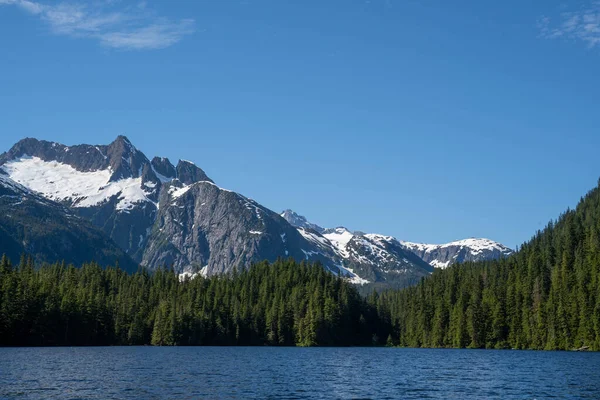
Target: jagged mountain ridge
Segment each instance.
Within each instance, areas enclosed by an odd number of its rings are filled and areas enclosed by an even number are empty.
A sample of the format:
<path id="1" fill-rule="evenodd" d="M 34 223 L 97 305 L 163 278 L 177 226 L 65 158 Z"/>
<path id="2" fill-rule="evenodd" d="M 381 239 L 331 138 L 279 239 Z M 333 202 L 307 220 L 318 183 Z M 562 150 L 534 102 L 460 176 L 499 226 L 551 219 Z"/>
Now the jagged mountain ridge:
<path id="1" fill-rule="evenodd" d="M 171 264 L 178 272 L 202 272 L 209 275 L 226 272 L 236 267 L 248 267 L 251 263 L 263 260 L 274 260 L 280 257 L 293 257 L 298 260 L 319 261 L 332 271 L 354 279 L 359 278 L 344 268 L 337 256 L 320 250 L 277 214 L 240 194 L 218 187 L 205 173 L 192 162 L 182 160 L 175 166 L 166 158 L 155 157 L 151 161 L 124 136 L 120 136 L 110 145 L 85 145 L 67 146 L 57 143 L 28 138 L 19 142 L 0 157 L 0 169 L 16 182 L 54 202 L 61 204 L 99 227 L 135 260 L 150 268 Z"/>
<path id="2" fill-rule="evenodd" d="M 403 248 L 399 242 L 392 237 L 374 234 L 365 234 L 358 232 L 351 232 L 343 227 L 331 229 L 322 229 L 322 234 L 314 230 L 300 226 L 298 230 L 304 237 L 318 245 L 322 252 L 334 253 L 345 268 L 358 276 L 353 282 L 361 284 L 373 284 L 377 287 L 402 287 L 417 283 L 421 278 L 429 275 L 434 269 L 433 267 L 409 251 Z M 281 216 L 287 219 L 291 217 L 293 212 L 283 212 Z M 294 217 L 293 221 L 307 221 L 303 216 L 299 219 Z"/>
<path id="3" fill-rule="evenodd" d="M 377 265 L 376 269 L 368 273 L 363 272 L 361 276 L 365 275 L 374 276 L 394 259 L 398 264 L 398 258 L 389 253 L 398 253 L 398 247 L 436 268 L 445 268 L 455 263 L 470 261 L 480 261 L 505 257 L 513 253 L 511 249 L 497 242 L 487 239 L 478 239 L 472 238 L 440 245 L 422 244 L 400 241 L 390 236 L 375 234 L 366 234 L 359 232 L 352 232 L 346 228 L 342 227 L 324 229 L 310 222 L 304 217 L 288 209 L 280 215 L 301 231 L 306 231 L 306 227 L 315 226 L 319 228 L 319 233 L 330 242 L 343 258 L 351 258 L 360 259 L 366 264 Z M 371 256 L 359 254 L 359 248 L 378 247 L 379 251 L 370 251 Z M 407 257 L 402 252 L 402 258 L 412 258 L 411 262 L 415 262 L 413 257 Z"/>
<path id="4" fill-rule="evenodd" d="M 180 273 L 213 275 L 227 272 L 236 267 L 246 267 L 257 261 L 291 257 L 297 260 L 318 261 L 334 273 L 340 273 L 355 283 L 364 284 L 368 283 L 396 287 L 412 284 L 433 271 L 432 265 L 415 255 L 411 249 L 390 236 L 352 232 L 344 228 L 325 229 L 287 209 L 281 216 L 242 195 L 220 187 L 192 162 L 181 160 L 174 166 L 167 158 L 154 157 L 151 161 L 123 135 L 108 145 L 85 145 L 67 146 L 57 143 L 28 138 L 19 142 L 0 157 L 0 170 L 18 184 L 86 219 L 99 228 L 135 261 L 151 269 L 170 264 Z"/>

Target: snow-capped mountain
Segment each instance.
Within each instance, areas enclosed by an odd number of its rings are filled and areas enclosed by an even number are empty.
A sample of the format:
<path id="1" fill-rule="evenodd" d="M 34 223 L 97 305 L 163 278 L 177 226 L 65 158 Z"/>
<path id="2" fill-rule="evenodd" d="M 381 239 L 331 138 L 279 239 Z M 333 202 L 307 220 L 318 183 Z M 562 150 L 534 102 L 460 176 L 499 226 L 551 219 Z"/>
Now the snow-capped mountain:
<path id="1" fill-rule="evenodd" d="M 120 136 L 110 145 L 88 145 L 66 146 L 58 143 L 29 139 L 22 140 L 6 153 L 0 155 L 0 169 L 11 181 L 88 220 L 102 230 L 135 260 L 150 268 L 171 265 L 179 272 L 201 272 L 208 275 L 226 272 L 238 267 L 247 267 L 253 262 L 275 259 L 279 257 L 292 257 L 299 260 L 319 261 L 333 272 L 342 274 L 350 279 L 359 279 L 356 275 L 344 268 L 334 253 L 328 253 L 306 239 L 282 217 L 243 195 L 219 187 L 194 163 L 181 159 L 175 167 L 168 159 L 156 157 L 151 161 L 124 136 Z"/>
<path id="2" fill-rule="evenodd" d="M 334 255 L 342 267 L 358 276 L 352 282 L 359 284 L 372 284 L 376 286 L 395 287 L 401 287 L 416 283 L 419 279 L 428 275 L 433 271 L 433 267 L 406 249 L 393 237 L 374 234 L 365 234 L 357 232 L 352 232 L 343 227 L 322 230 L 322 234 L 314 230 L 298 226 L 298 230 L 303 236 L 317 245 L 322 254 Z M 301 217 L 300 221 L 305 221 L 305 217 Z"/>
<path id="3" fill-rule="evenodd" d="M 0 166 L 13 180 L 53 201 L 65 205 L 100 228 L 134 259 L 140 261 L 140 248 L 148 228 L 152 225 L 157 209 L 157 203 L 161 182 L 154 172 L 150 161 L 123 136 L 119 136 L 114 142 L 107 146 L 78 145 L 69 147 L 61 144 L 33 139 L 25 139 L 19 142 L 8 152 L 0 156 Z"/>
<path id="4" fill-rule="evenodd" d="M 19 194 L 7 194 L 0 207 L 13 207 L 4 214 L 3 224 L 19 232 L 18 226 L 28 226 L 30 231 L 44 231 L 37 228 L 51 218 L 62 233 L 71 230 L 81 241 L 62 239 L 62 243 L 44 250 L 44 243 L 55 243 L 40 236 L 35 245 L 11 246 L 21 251 L 32 252 L 38 251 L 40 259 L 54 259 L 60 254 L 75 262 L 103 258 L 83 242 L 86 238 L 110 257 L 125 257 L 150 268 L 172 266 L 180 273 L 209 275 L 225 273 L 237 267 L 247 267 L 254 262 L 285 257 L 321 263 L 333 273 L 340 274 L 355 283 L 386 287 L 400 287 L 415 283 L 434 270 L 433 266 L 443 267 L 451 263 L 508 254 L 506 248 L 481 242 L 466 242 L 460 245 L 429 246 L 401 242 L 390 236 L 352 232 L 345 228 L 324 229 L 290 210 L 277 214 L 251 199 L 216 185 L 203 170 L 190 161 L 181 160 L 174 166 L 167 158 L 157 157 L 150 160 L 123 135 L 108 145 L 81 145 L 71 146 L 29 138 L 19 142 L 0 157 L 0 174 L 5 192 L 18 190 Z M 16 212 L 14 205 L 19 198 L 25 198 L 30 204 L 44 204 L 30 210 L 38 219 Z M 4 244 L 12 240 L 23 241 L 23 235 L 9 237 L 0 233 Z M 69 257 L 76 249 L 82 249 L 79 258 Z M 114 243 L 130 257 L 114 251 Z M 56 237 L 61 237 L 57 230 L 48 229 Z M 62 253 L 52 254 L 54 248 L 63 249 Z"/>
<path id="5" fill-rule="evenodd" d="M 440 245 L 424 244 L 405 242 L 401 242 L 402 246 L 409 250 L 436 268 L 446 268 L 450 265 L 470 261 L 481 261 L 500 258 L 508 256 L 512 254 L 513 250 L 497 242 L 483 238 L 471 238 Z"/>
<path id="6" fill-rule="evenodd" d="M 337 254 L 345 261 L 346 265 L 364 279 L 370 282 L 378 282 L 387 280 L 381 276 L 402 270 L 402 265 L 406 266 L 406 272 L 418 264 L 415 257 L 428 264 L 429 269 L 424 268 L 429 274 L 434 268 L 445 268 L 452 264 L 469 261 L 478 261 L 501 258 L 514 253 L 511 249 L 499 243 L 486 239 L 467 239 L 441 245 L 420 244 L 396 240 L 394 237 L 375 234 L 366 234 L 358 232 L 353 232 L 343 227 L 324 229 L 319 227 L 322 238 L 321 243 L 327 240 Z M 293 225 L 297 227 L 302 234 L 306 236 L 309 226 L 319 226 L 310 222 L 304 217 L 290 210 L 286 210 L 281 215 Z M 413 275 L 420 276 L 420 274 L 410 271 Z M 311 235 L 316 235 L 314 230 Z"/>
<path id="7" fill-rule="evenodd" d="M 309 221 L 304 217 L 289 209 L 279 214 L 292 225 L 307 239 L 319 247 L 321 254 L 324 254 L 357 276 L 352 281 L 358 284 L 372 284 L 376 286 L 401 287 L 416 283 L 421 278 L 430 274 L 434 270 L 430 265 L 406 249 L 393 237 L 374 234 L 365 234 L 358 232 L 352 232 L 345 227 L 341 227 L 325 229 Z"/>

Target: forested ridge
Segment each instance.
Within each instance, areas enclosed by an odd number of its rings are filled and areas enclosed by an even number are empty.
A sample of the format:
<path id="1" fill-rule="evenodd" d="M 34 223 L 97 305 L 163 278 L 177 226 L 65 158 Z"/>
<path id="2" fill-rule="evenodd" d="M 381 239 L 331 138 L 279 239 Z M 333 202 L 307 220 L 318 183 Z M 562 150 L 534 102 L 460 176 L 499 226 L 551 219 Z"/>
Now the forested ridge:
<path id="1" fill-rule="evenodd" d="M 15 266 L 4 256 L 0 262 L 0 345 L 232 345 L 341 346 L 392 345 L 416 347 L 451 347 L 567 350 L 585 347 L 600 351 L 600 190 L 599 186 L 583 197 L 575 210 L 569 210 L 537 234 L 513 255 L 501 260 L 456 265 L 444 270 L 437 270 L 414 287 L 361 297 L 356 288 L 343 279 L 325 271 L 321 266 L 286 260 L 259 263 L 249 269 L 222 276 L 181 280 L 172 270 L 163 269 L 150 273 L 141 269 L 133 275 L 116 268 L 103 269 L 93 263 L 77 268 L 61 264 L 34 266 L 33 261 L 24 257 Z"/>
<path id="2" fill-rule="evenodd" d="M 437 271 L 414 287 L 403 290 L 383 293 L 378 299 L 380 316 L 391 324 L 394 343 L 401 346 L 422 347 L 455 347 L 566 350 L 584 347 L 600 351 L 600 181 L 599 186 L 582 198 L 575 210 L 569 210 L 540 231 L 513 256 L 500 260 L 457 265 L 442 271 Z"/>
<path id="3" fill-rule="evenodd" d="M 282 260 L 271 264 L 265 262 L 254 265 L 251 269 L 206 279 L 202 277 L 180 281 L 179 276 L 171 270 L 160 270 L 150 273 L 144 270 L 129 274 L 117 268 L 103 269 L 93 263 L 77 268 L 63 264 L 45 265 L 35 269 L 32 260 L 24 258 L 14 267 L 5 256 L 0 263 L 0 345 L 272 345 L 303 346 L 330 345 L 345 346 L 378 343 L 376 313 L 348 282 L 325 271 L 321 266 Z"/>

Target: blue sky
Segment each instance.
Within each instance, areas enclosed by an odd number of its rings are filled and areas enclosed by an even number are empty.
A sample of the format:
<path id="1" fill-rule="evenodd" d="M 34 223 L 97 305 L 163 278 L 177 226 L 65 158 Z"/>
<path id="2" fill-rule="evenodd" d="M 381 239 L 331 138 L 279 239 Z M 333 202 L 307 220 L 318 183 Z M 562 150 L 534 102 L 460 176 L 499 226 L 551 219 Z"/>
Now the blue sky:
<path id="1" fill-rule="evenodd" d="M 0 149 L 5 150 L 25 136 L 70 143 L 109 143 L 119 134 L 125 134 L 150 157 L 156 155 L 193 160 L 220 185 L 240 192 L 275 210 L 291 208 L 324 226 L 345 225 L 351 229 L 389 234 L 405 240 L 439 243 L 467 237 L 487 237 L 512 246 L 520 244 L 595 186 L 600 175 L 600 126 L 598 69 L 600 58 L 600 4 L 594 1 L 401 1 L 397 0 L 209 1 L 52 1 L 0 0 Z"/>

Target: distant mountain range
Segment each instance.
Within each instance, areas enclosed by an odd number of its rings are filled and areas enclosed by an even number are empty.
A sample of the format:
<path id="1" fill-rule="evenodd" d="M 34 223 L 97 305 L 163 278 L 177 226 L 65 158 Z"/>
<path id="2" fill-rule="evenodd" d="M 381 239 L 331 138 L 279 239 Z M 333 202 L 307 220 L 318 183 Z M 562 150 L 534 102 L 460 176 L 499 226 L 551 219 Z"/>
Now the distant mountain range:
<path id="1" fill-rule="evenodd" d="M 344 264 L 351 266 L 353 271 L 366 281 L 371 282 L 387 282 L 393 284 L 400 280 L 405 284 L 404 279 L 393 279 L 398 275 L 405 277 L 410 276 L 416 278 L 420 277 L 420 271 L 416 266 L 431 273 L 433 267 L 443 269 L 453 264 L 471 261 L 479 261 L 510 256 L 514 252 L 506 246 L 488 239 L 480 239 L 472 238 L 440 245 L 428 244 L 422 244 L 400 241 L 393 237 L 379 234 L 367 234 L 360 232 L 352 232 L 344 227 L 326 229 L 310 222 L 304 217 L 288 209 L 281 213 L 281 216 L 294 226 L 305 236 L 311 236 L 324 246 L 328 246 L 344 260 Z M 423 267 L 422 261 L 426 262 L 428 267 Z"/>
<path id="2" fill-rule="evenodd" d="M 487 239 L 479 239 L 472 238 L 439 245 L 424 244 L 405 242 L 401 242 L 402 246 L 409 250 L 436 268 L 440 268 L 444 269 L 453 264 L 471 261 L 481 261 L 509 256 L 513 253 L 513 250 L 497 242 Z"/>
<path id="3" fill-rule="evenodd" d="M 503 257 L 513 252 L 501 244 L 485 239 L 469 239 L 444 245 L 422 245 L 399 241 L 390 236 L 352 232 L 345 228 L 324 229 L 289 209 L 279 214 L 240 194 L 219 187 L 194 163 L 182 159 L 175 165 L 165 158 L 156 157 L 150 160 L 124 136 L 120 136 L 110 145 L 82 145 L 70 146 L 29 138 L 20 141 L 0 157 L 0 251 L 16 257 L 23 252 L 34 254 L 38 260 L 49 261 L 65 260 L 76 263 L 93 260 L 105 265 L 118 261 L 128 270 L 140 264 L 152 269 L 165 265 L 173 266 L 179 273 L 211 275 L 228 272 L 237 267 L 247 268 L 253 262 L 288 257 L 311 262 L 319 261 L 329 270 L 359 284 L 399 287 L 415 283 L 438 267 L 444 268 L 456 262 Z"/>

